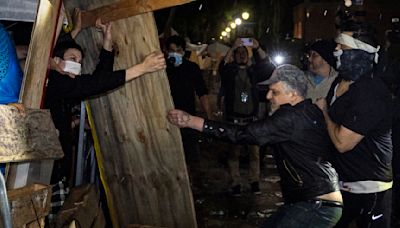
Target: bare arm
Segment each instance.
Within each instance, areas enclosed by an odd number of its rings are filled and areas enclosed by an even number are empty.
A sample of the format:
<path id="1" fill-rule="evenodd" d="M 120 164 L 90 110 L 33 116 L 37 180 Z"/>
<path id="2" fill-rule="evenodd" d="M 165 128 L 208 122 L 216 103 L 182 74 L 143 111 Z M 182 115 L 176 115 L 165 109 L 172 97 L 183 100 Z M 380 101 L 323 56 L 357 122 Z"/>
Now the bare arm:
<path id="1" fill-rule="evenodd" d="M 73 26 L 73 30 L 71 32 L 71 36 L 74 40 L 78 34 L 81 30 L 81 10 L 79 8 L 75 8 L 74 11 Z"/>
<path id="2" fill-rule="evenodd" d="M 364 136 L 357 133 L 341 125 L 339 125 L 332 121 L 328 113 L 326 101 L 325 99 L 318 99 L 316 103 L 318 106 L 322 111 L 324 115 L 325 121 L 327 125 L 327 129 L 331 140 L 339 152 L 342 153 L 352 150 L 364 137 Z"/>
<path id="3" fill-rule="evenodd" d="M 201 132 L 203 131 L 204 119 L 200 117 L 194 116 L 191 115 L 181 110 L 175 109 L 170 111 L 169 110 L 168 117 L 169 121 L 173 124 L 180 128 L 189 128 L 194 129 Z"/>
<path id="4" fill-rule="evenodd" d="M 166 64 L 164 56 L 161 52 L 155 52 L 152 53 L 147 56 L 146 57 L 143 62 L 140 63 L 131 67 L 126 70 L 126 74 L 125 81 L 129 81 L 141 76 L 144 74 L 149 73 L 160 70 L 166 68 Z"/>

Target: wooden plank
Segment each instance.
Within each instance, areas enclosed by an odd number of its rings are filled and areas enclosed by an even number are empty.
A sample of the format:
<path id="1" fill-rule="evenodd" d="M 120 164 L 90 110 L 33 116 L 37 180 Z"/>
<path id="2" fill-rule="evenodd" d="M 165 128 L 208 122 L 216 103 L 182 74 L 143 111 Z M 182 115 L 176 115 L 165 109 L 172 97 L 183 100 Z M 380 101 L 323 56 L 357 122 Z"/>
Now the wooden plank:
<path id="1" fill-rule="evenodd" d="M 55 37 L 59 12 L 61 4 L 61 0 L 40 0 L 39 3 L 37 17 L 33 27 L 32 35 L 29 47 L 27 59 L 24 73 L 25 77 L 21 89 L 20 100 L 27 108 L 40 108 L 42 99 L 48 65 L 47 65 L 53 45 Z"/>
<path id="2" fill-rule="evenodd" d="M 57 215 L 56 221 L 55 228 L 65 227 L 65 224 L 69 224 L 73 221 L 77 221 L 80 227 L 92 227 L 91 225 L 94 223 L 97 216 L 102 213 L 99 204 L 99 197 L 96 190 L 95 186 L 91 184 L 86 184 L 71 189 L 71 191 L 68 197 Z M 99 227 L 98 225 L 93 227 Z"/>
<path id="3" fill-rule="evenodd" d="M 60 142 L 58 140 L 57 132 L 51 118 L 50 112 L 47 110 L 32 110 L 30 109 L 26 110 L 26 116 L 23 116 L 15 109 L 5 105 L 0 105 L 0 127 L 3 131 L 0 131 L 0 162 L 15 162 L 36 160 L 45 159 L 57 159 L 62 157 L 63 153 Z"/>
<path id="4" fill-rule="evenodd" d="M 53 46 L 56 35 L 58 19 L 61 5 L 61 0 L 40 0 L 38 4 L 38 8 L 35 22 L 33 28 L 26 64 L 24 71 L 25 76 L 22 85 L 20 95 L 20 100 L 27 108 L 40 108 L 41 104 L 46 77 L 48 60 Z M 53 160 L 46 160 L 28 163 L 10 164 L 10 174 L 7 180 L 7 189 L 13 189 L 25 186 L 28 183 L 33 183 L 37 182 L 42 183 L 49 184 L 53 165 Z"/>
<path id="5" fill-rule="evenodd" d="M 25 187 L 8 191 L 7 193 L 11 210 L 12 219 L 13 227 L 25 227 L 23 226 L 30 223 L 33 225 L 49 214 L 50 209 L 51 197 L 51 187 L 47 185 L 34 184 Z"/>
<path id="6" fill-rule="evenodd" d="M 169 1 L 161 0 L 149 0 L 145 1 L 141 0 L 126 0 L 84 12 L 82 12 L 82 26 L 83 28 L 95 25 L 96 18 L 101 18 L 103 22 L 115 21 L 117 20 L 126 18 L 140 14 L 179 5 L 186 4 L 195 0 L 167 0 Z"/>
<path id="7" fill-rule="evenodd" d="M 179 130 L 168 123 L 166 117 L 167 111 L 173 108 L 167 76 L 165 71 L 161 71 L 137 79 L 114 91 L 96 99 L 90 100 L 90 104 L 99 145 L 96 150 L 102 180 L 106 190 L 107 198 L 114 227 L 125 227 L 130 224 L 145 224 L 154 226 L 186 228 L 197 227 L 192 196 L 187 173 Z M 114 69 L 121 69 L 129 67 L 143 60 L 146 55 L 155 50 L 160 50 L 157 31 L 152 12 L 139 15 L 114 22 L 113 27 L 113 40 L 119 50 L 116 57 Z M 91 72 L 96 64 L 102 40 L 101 35 L 94 29 L 90 28 L 85 30 L 77 37 L 79 42 L 87 52 L 83 61 L 84 72 Z M 111 4 L 113 0 L 89 0 L 83 3 L 79 0 L 71 0 L 65 3 L 68 10 L 83 4 L 87 4 L 88 9 Z"/>

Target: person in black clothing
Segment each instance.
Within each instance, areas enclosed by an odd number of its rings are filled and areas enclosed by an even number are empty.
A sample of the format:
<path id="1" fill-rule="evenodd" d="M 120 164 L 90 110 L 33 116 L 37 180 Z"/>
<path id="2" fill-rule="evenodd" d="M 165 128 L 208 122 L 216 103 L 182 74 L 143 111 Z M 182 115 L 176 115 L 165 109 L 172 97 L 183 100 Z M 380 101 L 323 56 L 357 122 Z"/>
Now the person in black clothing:
<path id="1" fill-rule="evenodd" d="M 342 210 L 342 198 L 339 190 L 338 175 L 329 161 L 333 155 L 334 149 L 327 132 L 323 114 L 316 105 L 312 104 L 311 100 L 305 98 L 307 87 L 307 83 L 304 73 L 298 68 L 292 65 L 282 65 L 275 70 L 271 77 L 263 83 L 269 85 L 269 90 L 267 94 L 267 99 L 278 108 L 272 115 L 263 120 L 252 122 L 242 126 L 213 121 L 194 116 L 180 110 L 171 110 L 168 115 L 169 121 L 180 128 L 189 127 L 210 136 L 238 144 L 253 144 L 262 145 L 269 144 L 273 149 L 274 155 L 281 178 L 281 186 L 285 204 L 262 225 L 262 227 L 332 227 L 339 220 Z"/>
<path id="2" fill-rule="evenodd" d="M 342 28 L 342 32 L 336 39 L 337 45 L 338 69 L 339 75 L 328 93 L 327 99 L 320 99 L 316 102 L 323 112 L 330 137 L 337 150 L 334 166 L 339 173 L 340 185 L 343 194 L 344 206 L 342 217 L 336 227 L 347 227 L 355 220 L 359 227 L 390 227 L 391 212 L 392 164 L 392 146 L 391 133 L 392 115 L 391 95 L 380 77 L 373 74 L 374 66 L 378 58 L 378 49 L 373 34 L 374 29 L 364 22 L 348 22 L 347 27 Z"/>
<path id="3" fill-rule="evenodd" d="M 381 49 L 379 53 L 379 61 L 374 74 L 382 78 L 382 79 L 388 87 L 392 94 L 393 108 L 392 138 L 393 148 L 393 157 L 392 161 L 393 173 L 393 188 L 392 192 L 393 198 L 392 203 L 393 201 L 392 222 L 392 227 L 400 227 L 400 23 L 397 18 L 393 18 L 391 29 L 386 31 L 386 43 L 385 48 Z"/>
<path id="4" fill-rule="evenodd" d="M 221 76 L 221 87 L 224 92 L 224 99 L 225 121 L 239 125 L 243 125 L 255 121 L 258 116 L 259 104 L 261 99 L 256 84 L 270 77 L 274 67 L 268 60 L 266 53 L 260 46 L 257 40 L 252 38 L 252 46 L 255 62 L 254 64 L 250 64 L 250 59 L 248 49 L 244 46 L 241 38 L 237 38 L 232 47 L 227 53 L 223 61 L 220 63 L 219 72 Z M 232 180 L 231 189 L 232 195 L 237 197 L 241 195 L 241 184 L 239 168 L 239 160 L 242 147 L 237 145 L 229 144 L 229 156 L 228 163 L 230 174 Z M 247 148 L 249 152 L 249 178 L 252 194 L 262 194 L 259 188 L 260 168 L 260 158 L 259 147 L 256 145 L 248 145 Z"/>
<path id="5" fill-rule="evenodd" d="M 83 52 L 80 46 L 74 42 L 71 37 L 56 45 L 53 53 L 56 60 L 50 64 L 52 69 L 49 76 L 45 99 L 45 108 L 50 109 L 51 115 L 56 128 L 58 129 L 60 142 L 65 155 L 62 159 L 56 161 L 54 167 L 51 180 L 52 183 L 56 183 L 66 177 L 67 182 L 71 179 L 72 155 L 72 150 L 73 146 L 72 139 L 71 116 L 71 110 L 72 106 L 77 100 L 81 100 L 91 96 L 98 95 L 121 86 L 126 82 L 141 76 L 147 73 L 163 69 L 165 68 L 165 60 L 162 53 L 153 52 L 145 58 L 143 62 L 124 70 L 113 71 L 114 55 L 112 51 L 112 44 L 111 23 L 103 24 L 97 19 L 96 26 L 103 31 L 103 48 L 100 53 L 100 60 L 92 74 L 77 75 L 63 71 L 65 64 L 69 61 L 80 64 L 82 58 Z"/>
<path id="6" fill-rule="evenodd" d="M 175 35 L 170 37 L 166 40 L 167 60 L 167 71 L 172 97 L 174 102 L 175 108 L 181 109 L 193 115 L 196 114 L 195 99 L 195 95 L 199 96 L 200 103 L 208 118 L 211 118 L 211 111 L 208 98 L 208 91 L 200 69 L 198 65 L 188 60 L 184 57 L 186 44 L 185 40 L 179 36 Z M 190 129 L 182 129 L 181 132 L 185 155 L 185 158 L 189 168 L 195 166 L 198 162 L 200 158 L 200 151 L 198 143 L 198 137 L 196 132 Z"/>

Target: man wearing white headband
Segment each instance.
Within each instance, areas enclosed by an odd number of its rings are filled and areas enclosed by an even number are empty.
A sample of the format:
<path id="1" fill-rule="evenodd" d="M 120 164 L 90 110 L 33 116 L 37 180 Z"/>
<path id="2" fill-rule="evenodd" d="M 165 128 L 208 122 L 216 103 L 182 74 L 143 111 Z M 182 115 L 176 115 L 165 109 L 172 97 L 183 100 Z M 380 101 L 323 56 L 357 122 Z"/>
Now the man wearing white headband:
<path id="1" fill-rule="evenodd" d="M 317 104 L 323 111 L 330 138 L 337 149 L 335 167 L 339 173 L 340 187 L 343 195 L 344 207 L 342 217 L 335 227 L 348 227 L 351 222 L 356 221 L 358 227 L 390 227 L 392 175 L 391 165 L 392 153 L 391 130 L 391 101 L 388 89 L 379 77 L 373 74 L 374 65 L 377 63 L 379 46 L 376 45 L 372 30 L 366 23 L 358 22 L 352 22 L 336 39 L 338 46 L 335 53 L 337 57 L 337 67 L 339 74 L 338 79 L 333 83 L 326 99 L 318 99 Z"/>

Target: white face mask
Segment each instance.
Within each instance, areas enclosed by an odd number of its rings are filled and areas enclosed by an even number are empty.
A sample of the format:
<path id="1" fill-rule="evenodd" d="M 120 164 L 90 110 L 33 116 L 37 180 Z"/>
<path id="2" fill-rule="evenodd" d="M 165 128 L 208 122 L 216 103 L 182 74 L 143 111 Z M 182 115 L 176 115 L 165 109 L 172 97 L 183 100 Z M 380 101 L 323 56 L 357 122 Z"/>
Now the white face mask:
<path id="1" fill-rule="evenodd" d="M 68 60 L 64 61 L 65 65 L 65 66 L 63 70 L 66 72 L 76 75 L 80 75 L 81 73 L 81 64 L 73 61 Z"/>
<path id="2" fill-rule="evenodd" d="M 343 50 L 339 49 L 341 50 L 334 51 L 333 54 L 336 58 L 337 60 L 336 65 L 336 69 L 338 69 L 341 65 L 340 57 L 343 53 Z"/>

